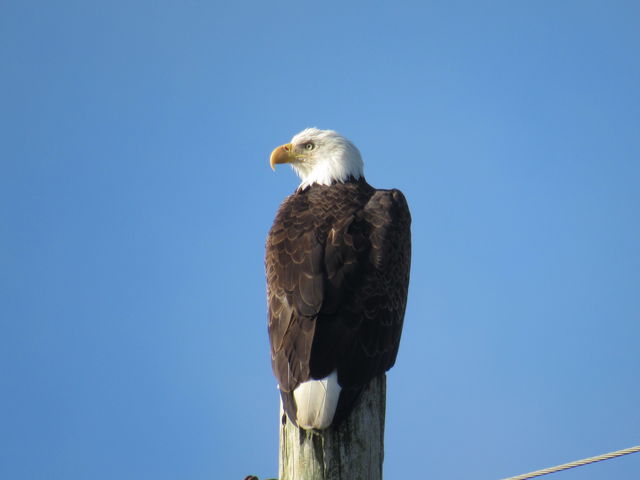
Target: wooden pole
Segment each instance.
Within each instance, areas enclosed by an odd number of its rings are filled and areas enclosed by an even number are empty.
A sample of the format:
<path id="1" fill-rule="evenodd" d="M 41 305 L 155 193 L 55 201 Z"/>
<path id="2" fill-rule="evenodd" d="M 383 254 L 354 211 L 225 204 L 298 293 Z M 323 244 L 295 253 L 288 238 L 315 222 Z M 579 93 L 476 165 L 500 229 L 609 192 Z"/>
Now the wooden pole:
<path id="1" fill-rule="evenodd" d="M 347 418 L 336 428 L 331 427 L 322 431 L 307 431 L 292 424 L 281 409 L 280 445 L 279 458 L 279 480 L 382 480 L 382 469 L 384 453 L 384 438 L 386 378 L 384 374 L 371 381 L 369 385 L 363 392 L 357 405 Z"/>

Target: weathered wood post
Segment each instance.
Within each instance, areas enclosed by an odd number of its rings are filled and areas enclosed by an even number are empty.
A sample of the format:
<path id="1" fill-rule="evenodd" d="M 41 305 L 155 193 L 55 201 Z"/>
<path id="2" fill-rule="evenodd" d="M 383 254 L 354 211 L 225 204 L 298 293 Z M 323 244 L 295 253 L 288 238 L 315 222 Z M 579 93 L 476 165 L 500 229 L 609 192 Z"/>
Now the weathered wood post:
<path id="1" fill-rule="evenodd" d="M 279 480 L 381 480 L 384 451 L 384 439 L 386 376 L 382 374 L 370 382 L 369 386 L 364 390 L 356 406 L 345 420 L 337 428 L 331 427 L 321 431 L 307 431 L 292 424 L 281 408 L 280 444 L 279 457 Z"/>

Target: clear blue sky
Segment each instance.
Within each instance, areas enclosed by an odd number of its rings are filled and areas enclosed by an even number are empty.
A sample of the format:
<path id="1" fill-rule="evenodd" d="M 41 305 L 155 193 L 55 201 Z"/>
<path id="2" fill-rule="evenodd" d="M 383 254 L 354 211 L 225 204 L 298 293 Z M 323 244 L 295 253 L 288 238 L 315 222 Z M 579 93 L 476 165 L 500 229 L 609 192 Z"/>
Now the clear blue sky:
<path id="1" fill-rule="evenodd" d="M 631 1 L 460 1 L 390 2 L 2 1 L 0 13 L 0 479 L 239 480 L 251 472 L 264 478 L 277 475 L 278 396 L 269 361 L 263 265 L 264 239 L 280 201 L 298 185 L 290 169 L 269 170 L 269 151 L 305 127 L 333 128 L 353 140 L 363 153 L 368 180 L 377 187 L 403 189 L 412 208 L 414 255 L 410 296 L 399 360 L 389 376 L 385 467 L 386 479 L 496 479 L 640 443 L 640 5 Z M 558 475 L 563 480 L 637 479 L 640 475 L 639 454 Z"/>

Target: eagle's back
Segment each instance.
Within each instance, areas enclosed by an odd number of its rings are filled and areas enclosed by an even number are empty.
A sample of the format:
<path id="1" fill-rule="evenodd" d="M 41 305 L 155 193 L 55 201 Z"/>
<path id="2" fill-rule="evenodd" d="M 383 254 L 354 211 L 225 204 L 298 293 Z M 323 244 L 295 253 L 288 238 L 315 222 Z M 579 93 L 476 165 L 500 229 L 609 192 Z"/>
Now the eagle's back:
<path id="1" fill-rule="evenodd" d="M 337 379 L 342 389 L 336 412 L 335 421 L 347 414 L 361 389 L 373 378 L 389 369 L 395 361 L 398 349 L 407 295 L 410 259 L 410 216 L 404 196 L 397 190 L 375 190 L 362 179 L 328 186 L 314 185 L 287 198 L 281 205 L 267 239 L 266 250 L 266 266 L 272 367 L 278 380 L 287 414 L 295 421 L 295 405 L 292 392 L 302 383 L 312 379 L 322 379 L 337 371 Z"/>

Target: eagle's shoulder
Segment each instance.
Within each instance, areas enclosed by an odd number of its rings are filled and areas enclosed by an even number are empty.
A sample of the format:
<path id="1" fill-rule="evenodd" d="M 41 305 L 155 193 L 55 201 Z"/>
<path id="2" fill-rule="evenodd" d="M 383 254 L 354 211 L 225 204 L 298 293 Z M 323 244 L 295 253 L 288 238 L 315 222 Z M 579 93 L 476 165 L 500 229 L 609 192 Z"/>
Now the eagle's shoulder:
<path id="1" fill-rule="evenodd" d="M 365 207 L 365 211 L 370 215 L 368 218 L 377 222 L 378 224 L 384 221 L 397 222 L 411 221 L 411 217 L 406 199 L 403 193 L 397 189 L 376 189 Z"/>

